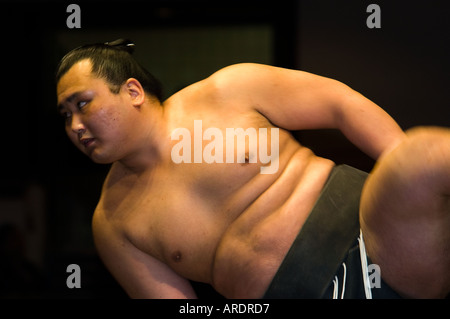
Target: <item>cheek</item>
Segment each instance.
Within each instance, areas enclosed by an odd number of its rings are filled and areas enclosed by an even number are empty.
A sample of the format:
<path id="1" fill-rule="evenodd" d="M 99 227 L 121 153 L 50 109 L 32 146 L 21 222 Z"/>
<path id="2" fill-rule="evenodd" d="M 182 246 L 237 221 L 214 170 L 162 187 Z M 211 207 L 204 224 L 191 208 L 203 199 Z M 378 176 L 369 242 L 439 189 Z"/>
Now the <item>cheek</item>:
<path id="1" fill-rule="evenodd" d="M 86 117 L 86 125 L 90 130 L 94 132 L 98 130 L 108 130 L 108 128 L 112 128 L 115 121 L 116 116 L 114 112 L 108 108 L 104 107 L 100 107 Z"/>
<path id="2" fill-rule="evenodd" d="M 87 119 L 86 124 L 88 128 L 94 136 L 100 138 L 104 137 L 110 139 L 120 139 L 123 134 L 125 133 L 124 128 L 124 121 L 126 121 L 123 114 L 120 111 L 120 107 L 116 106 L 114 107 L 105 108 L 101 108 L 94 114 L 93 114 Z"/>

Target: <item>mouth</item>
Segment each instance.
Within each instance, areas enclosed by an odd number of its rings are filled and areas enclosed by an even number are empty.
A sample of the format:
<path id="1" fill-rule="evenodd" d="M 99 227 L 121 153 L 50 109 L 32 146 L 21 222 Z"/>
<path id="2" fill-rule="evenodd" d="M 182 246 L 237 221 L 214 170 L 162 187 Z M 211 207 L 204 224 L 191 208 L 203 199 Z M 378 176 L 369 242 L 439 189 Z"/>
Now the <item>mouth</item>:
<path id="1" fill-rule="evenodd" d="M 82 138 L 80 141 L 81 144 L 86 148 L 87 148 L 92 145 L 92 143 L 96 140 L 93 138 Z"/>

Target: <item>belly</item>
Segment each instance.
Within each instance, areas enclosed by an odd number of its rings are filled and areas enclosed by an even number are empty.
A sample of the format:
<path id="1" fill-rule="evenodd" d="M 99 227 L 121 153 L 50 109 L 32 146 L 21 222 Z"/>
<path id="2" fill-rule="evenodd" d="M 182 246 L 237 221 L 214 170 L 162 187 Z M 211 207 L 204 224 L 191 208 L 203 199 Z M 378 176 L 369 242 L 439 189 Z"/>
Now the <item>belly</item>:
<path id="1" fill-rule="evenodd" d="M 227 298 L 261 298 L 266 291 L 291 245 L 306 220 L 316 201 L 334 165 L 331 161 L 317 157 L 308 149 L 300 147 L 285 165 L 281 174 L 242 214 L 231 223 L 221 238 L 215 254 L 212 278 L 214 288 Z"/>

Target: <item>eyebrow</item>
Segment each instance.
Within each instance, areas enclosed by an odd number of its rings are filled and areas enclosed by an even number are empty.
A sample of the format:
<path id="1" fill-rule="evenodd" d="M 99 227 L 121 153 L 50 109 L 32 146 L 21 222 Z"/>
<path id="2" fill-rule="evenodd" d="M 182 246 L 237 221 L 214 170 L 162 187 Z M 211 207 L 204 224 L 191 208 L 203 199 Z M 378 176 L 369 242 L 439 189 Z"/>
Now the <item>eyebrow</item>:
<path id="1" fill-rule="evenodd" d="M 83 92 L 84 91 L 77 91 L 66 98 L 57 105 L 57 108 L 58 112 L 61 112 L 64 107 L 64 104 L 72 102 L 72 101 L 80 96 Z"/>

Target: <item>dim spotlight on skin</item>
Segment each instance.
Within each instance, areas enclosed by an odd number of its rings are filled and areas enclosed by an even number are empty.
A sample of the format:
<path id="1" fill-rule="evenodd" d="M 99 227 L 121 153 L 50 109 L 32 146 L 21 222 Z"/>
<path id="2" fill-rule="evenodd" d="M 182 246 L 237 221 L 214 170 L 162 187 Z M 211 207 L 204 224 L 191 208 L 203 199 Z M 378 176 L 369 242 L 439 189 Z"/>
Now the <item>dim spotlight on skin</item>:
<path id="1" fill-rule="evenodd" d="M 137 298 L 197 298 L 192 281 L 207 283 L 223 296 L 229 298 L 443 298 L 450 292 L 450 217 L 450 129 L 440 127 L 421 127 L 404 132 L 382 108 L 341 82 L 306 72 L 252 63 L 236 64 L 222 69 L 163 100 L 159 82 L 133 58 L 130 42 L 121 40 L 112 43 L 87 45 L 73 50 L 62 59 L 57 71 L 58 110 L 64 118 L 66 134 L 73 143 L 96 163 L 112 163 L 93 217 L 93 234 L 98 253 L 111 273 L 130 296 Z M 316 155 L 293 137 L 292 130 L 338 129 L 355 145 L 378 162 L 370 174 Z M 380 287 L 372 287 L 369 274 L 370 265 L 378 265 L 381 276 Z M 227 139 L 227 129 L 233 128 L 234 138 Z M 227 162 L 227 154 L 232 152 L 235 161 Z"/>

